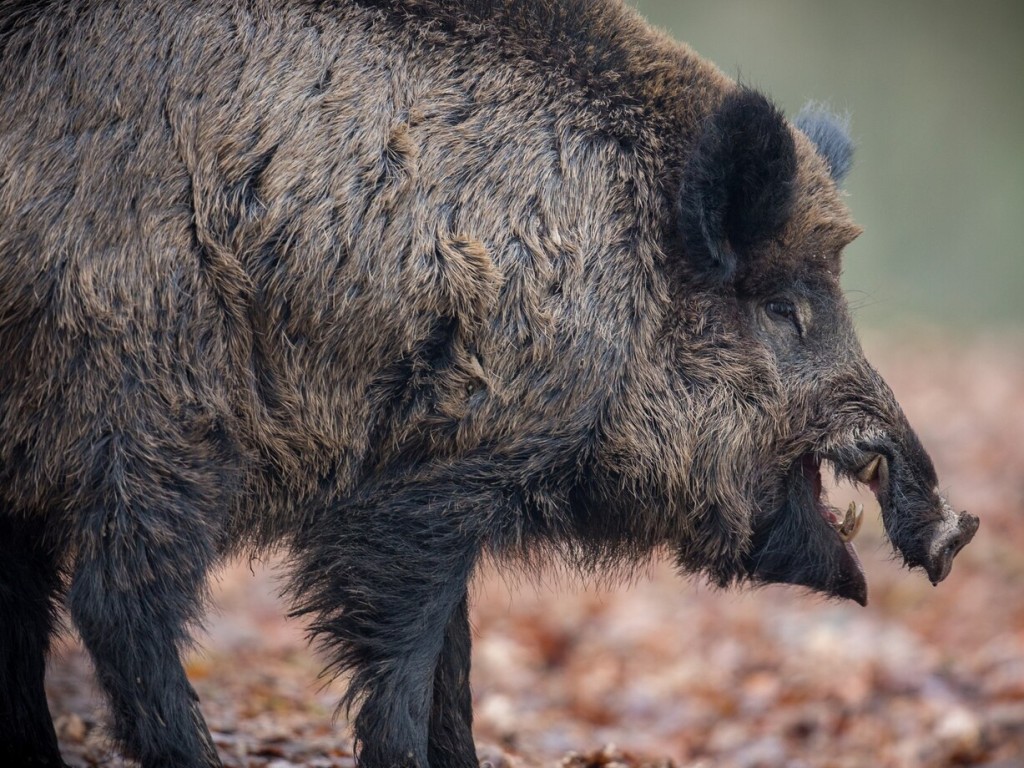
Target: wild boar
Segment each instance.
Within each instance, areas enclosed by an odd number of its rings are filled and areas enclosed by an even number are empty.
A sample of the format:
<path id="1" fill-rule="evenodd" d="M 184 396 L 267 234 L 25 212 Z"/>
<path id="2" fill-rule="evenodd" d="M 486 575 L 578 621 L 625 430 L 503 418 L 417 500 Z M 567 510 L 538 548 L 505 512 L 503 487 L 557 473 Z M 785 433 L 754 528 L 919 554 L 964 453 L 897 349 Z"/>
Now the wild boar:
<path id="1" fill-rule="evenodd" d="M 859 233 L 836 187 L 850 162 L 850 144 L 838 122 L 813 112 L 791 125 L 771 102 L 650 27 L 617 0 L 34 0 L 0 7 L 0 764 L 62 765 L 43 689 L 44 658 L 64 605 L 93 660 L 120 749 L 146 767 L 220 764 L 179 657 L 202 613 L 210 571 L 228 556 L 279 548 L 291 554 L 294 611 L 307 617 L 334 671 L 350 674 L 347 698 L 363 768 L 474 767 L 467 584 L 482 556 L 513 564 L 555 555 L 584 570 L 672 553 L 681 570 L 719 583 L 788 582 L 865 603 L 866 582 L 851 540 L 859 514 L 833 510 L 821 491 L 822 464 L 875 490 L 889 538 L 906 561 L 940 582 L 978 525 L 939 496 L 934 468 L 887 386 L 863 358 L 840 287 L 840 252 Z"/>

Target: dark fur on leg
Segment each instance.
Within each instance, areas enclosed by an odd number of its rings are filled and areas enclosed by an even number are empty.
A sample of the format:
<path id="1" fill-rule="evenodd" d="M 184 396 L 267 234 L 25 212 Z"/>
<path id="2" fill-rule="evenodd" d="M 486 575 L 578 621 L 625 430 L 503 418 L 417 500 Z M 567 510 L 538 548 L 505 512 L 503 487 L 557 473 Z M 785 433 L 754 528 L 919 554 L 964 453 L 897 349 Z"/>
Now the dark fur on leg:
<path id="1" fill-rule="evenodd" d="M 61 580 L 57 562 L 45 539 L 43 526 L 38 520 L 18 520 L 0 515 L 0 766 L 63 766 L 44 690 L 45 658 L 57 621 L 54 599 L 60 591 Z"/>
<path id="2" fill-rule="evenodd" d="M 379 485 L 364 491 L 339 510 L 330 510 L 295 541 L 300 567 L 292 587 L 299 603 L 297 613 L 314 615 L 312 628 L 333 660 L 332 671 L 352 673 L 349 688 L 342 706 L 355 711 L 354 726 L 361 768 L 422 768 L 454 765 L 446 760 L 437 764 L 429 760 L 428 727 L 433 706 L 436 671 L 449 628 L 455 627 L 455 655 L 468 657 L 468 638 L 458 626 L 464 619 L 467 584 L 480 548 L 479 531 L 480 510 L 494 509 L 496 502 L 489 493 L 431 483 L 417 482 L 404 485 Z M 463 732 L 461 750 L 471 749 L 471 736 Z M 459 674 L 453 667 L 440 675 Z"/>
<path id="3" fill-rule="evenodd" d="M 150 552 L 150 562 L 159 575 L 147 584 L 118 583 L 119 566 L 106 556 L 79 563 L 70 592 L 71 614 L 95 665 L 98 679 L 112 706 L 114 735 L 127 754 L 137 759 L 146 768 L 178 766 L 203 767 L 221 765 L 198 708 L 198 699 L 185 675 L 179 658 L 180 648 L 188 642 L 183 628 L 190 612 L 183 586 L 187 583 L 192 600 L 203 585 L 204 570 L 191 563 L 174 562 L 167 552 Z"/>
<path id="4" fill-rule="evenodd" d="M 428 754 L 430 765 L 448 768 L 479 768 L 472 731 L 473 711 L 470 685 L 471 635 L 468 614 L 468 598 L 465 594 L 450 618 L 441 655 L 436 666 L 428 743 Z"/>
<path id="5" fill-rule="evenodd" d="M 208 768 L 221 765 L 198 707 L 198 700 L 181 665 L 179 654 L 189 644 L 188 625 L 198 617 L 203 601 L 208 568 L 216 554 L 209 522 L 218 516 L 197 514 L 198 495 L 186 476 L 173 478 L 147 466 L 146 458 L 155 455 L 140 441 L 124 437 L 110 439 L 102 462 L 107 482 L 99 490 L 94 505 L 82 514 L 81 548 L 69 591 L 70 613 L 92 658 L 99 681 L 111 704 L 114 736 L 127 755 L 139 761 L 144 768 Z"/>

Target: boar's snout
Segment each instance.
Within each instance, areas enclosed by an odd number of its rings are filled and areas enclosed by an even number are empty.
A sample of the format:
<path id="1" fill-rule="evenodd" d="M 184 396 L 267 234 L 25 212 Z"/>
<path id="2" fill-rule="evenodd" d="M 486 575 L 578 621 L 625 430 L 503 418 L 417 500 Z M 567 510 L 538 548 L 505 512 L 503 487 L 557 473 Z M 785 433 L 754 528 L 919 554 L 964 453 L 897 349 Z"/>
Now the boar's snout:
<path id="1" fill-rule="evenodd" d="M 943 500 L 944 510 L 942 519 L 932 524 L 929 533 L 925 533 L 924 540 L 930 542 L 925 560 L 922 564 L 926 570 L 933 585 L 936 585 L 948 575 L 952 567 L 953 560 L 960 550 L 971 541 L 979 527 L 979 518 L 966 512 L 955 513 Z"/>
<path id="2" fill-rule="evenodd" d="M 965 512 L 955 512 L 937 490 L 937 477 L 930 459 L 893 399 L 889 404 L 886 419 L 874 408 L 868 420 L 837 430 L 834 438 L 822 441 L 801 455 L 788 470 L 781 505 L 757 520 L 745 564 L 750 578 L 763 583 L 789 583 L 808 587 L 832 596 L 867 603 L 867 587 L 864 571 L 853 541 L 860 526 L 862 507 L 852 502 L 846 510 L 831 506 L 822 484 L 822 467 L 829 464 L 836 475 L 868 487 L 878 499 L 887 535 L 908 566 L 923 568 L 934 585 L 946 578 L 959 551 L 971 541 L 979 526 L 978 518 Z M 889 390 L 878 387 L 883 395 Z"/>
<path id="3" fill-rule="evenodd" d="M 956 512 L 938 492 L 935 472 L 930 459 L 911 429 L 907 426 L 902 440 L 882 443 L 865 450 L 871 458 L 857 473 L 857 479 L 870 487 L 878 499 L 886 531 L 894 547 L 900 551 L 908 567 L 922 567 L 934 585 L 949 576 L 955 556 L 971 541 L 979 526 L 979 518 L 966 512 Z"/>

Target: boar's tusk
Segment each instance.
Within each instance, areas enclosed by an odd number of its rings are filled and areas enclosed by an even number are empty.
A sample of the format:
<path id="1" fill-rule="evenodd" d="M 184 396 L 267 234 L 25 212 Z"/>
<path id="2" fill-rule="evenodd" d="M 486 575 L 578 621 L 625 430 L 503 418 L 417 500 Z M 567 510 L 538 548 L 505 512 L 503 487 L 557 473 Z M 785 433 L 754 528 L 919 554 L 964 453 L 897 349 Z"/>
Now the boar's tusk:
<path id="1" fill-rule="evenodd" d="M 840 537 L 846 542 L 852 541 L 856 536 L 862 526 L 863 518 L 863 505 L 851 501 L 844 518 L 838 529 Z"/>
<path id="2" fill-rule="evenodd" d="M 862 468 L 857 474 L 857 478 L 861 483 L 870 484 L 878 475 L 881 463 L 884 458 L 880 455 L 876 455 L 875 458 Z"/>

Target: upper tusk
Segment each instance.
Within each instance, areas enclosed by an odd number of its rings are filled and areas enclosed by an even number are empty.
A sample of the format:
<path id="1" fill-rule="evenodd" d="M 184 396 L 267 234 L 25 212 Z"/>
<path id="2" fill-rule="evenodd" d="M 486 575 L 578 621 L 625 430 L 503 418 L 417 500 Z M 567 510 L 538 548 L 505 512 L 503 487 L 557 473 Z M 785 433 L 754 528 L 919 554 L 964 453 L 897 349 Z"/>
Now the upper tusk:
<path id="1" fill-rule="evenodd" d="M 857 474 L 857 479 L 863 483 L 868 484 L 878 476 L 879 469 L 883 458 L 881 455 L 876 455 L 874 459 L 860 470 Z"/>

